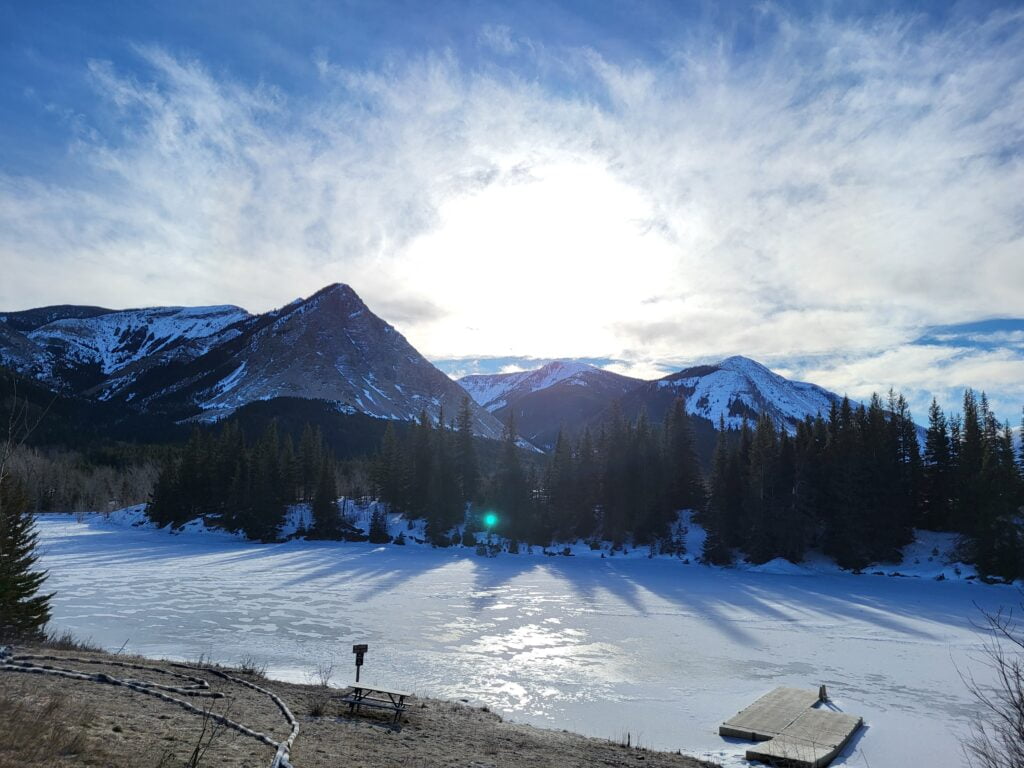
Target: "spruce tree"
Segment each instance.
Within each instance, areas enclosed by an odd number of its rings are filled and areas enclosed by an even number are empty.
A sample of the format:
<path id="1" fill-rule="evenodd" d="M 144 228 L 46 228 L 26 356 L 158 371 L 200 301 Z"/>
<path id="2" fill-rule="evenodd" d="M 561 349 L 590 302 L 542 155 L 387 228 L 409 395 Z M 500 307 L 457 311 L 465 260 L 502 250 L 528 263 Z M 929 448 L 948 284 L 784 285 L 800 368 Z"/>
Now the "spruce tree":
<path id="1" fill-rule="evenodd" d="M 515 417 L 511 408 L 502 443 L 501 454 L 495 480 L 495 503 L 500 525 L 515 539 L 528 539 L 532 528 L 532 522 L 530 488 L 527 477 L 519 458 Z"/>
<path id="2" fill-rule="evenodd" d="M 863 407 L 856 414 L 848 398 L 844 397 L 840 405 L 832 411 L 829 427 L 830 435 L 827 470 L 827 483 L 822 505 L 823 527 L 823 549 L 841 566 L 847 568 L 861 568 L 869 562 L 867 543 L 865 512 L 867 500 L 861 496 L 866 492 L 864 469 L 862 465 L 863 450 L 862 425 L 868 420 Z"/>
<path id="3" fill-rule="evenodd" d="M 579 440 L 576 451 L 576 467 L 573 498 L 573 532 L 575 537 L 585 538 L 594 535 L 597 524 L 596 510 L 598 495 L 599 473 L 594 444 L 589 428 L 586 428 Z"/>
<path id="4" fill-rule="evenodd" d="M 427 514 L 433 475 L 435 470 L 434 444 L 432 423 L 426 411 L 422 410 L 418 421 L 412 428 L 409 456 L 411 460 L 409 469 L 410 477 L 408 496 L 408 508 L 415 517 L 422 517 Z"/>
<path id="5" fill-rule="evenodd" d="M 964 394 L 963 409 L 963 421 L 958 456 L 957 478 L 959 491 L 956 510 L 955 523 L 956 530 L 969 535 L 976 535 L 979 524 L 978 513 L 983 501 L 982 473 L 985 457 L 984 416 L 980 413 L 977 398 L 969 387 Z"/>
<path id="6" fill-rule="evenodd" d="M 408 505 L 408 476 L 405 453 L 397 437 L 393 423 L 389 421 L 385 430 L 380 449 L 373 462 L 372 477 L 379 499 L 388 505 L 393 511 L 404 512 Z"/>
<path id="7" fill-rule="evenodd" d="M 435 544 L 448 545 L 451 541 L 447 533 L 463 519 L 464 509 L 457 471 L 454 460 L 452 442 L 452 432 L 444 427 L 442 420 L 431 435 L 432 455 L 431 469 L 427 485 L 426 516 L 427 520 L 426 533 Z"/>
<path id="8" fill-rule="evenodd" d="M 732 502 L 732 493 L 730 471 L 733 459 L 724 422 L 724 417 L 720 416 L 717 441 L 713 461 L 708 504 L 699 517 L 707 534 L 703 546 L 702 557 L 705 562 L 716 565 L 732 564 L 732 554 L 727 542 L 726 528 L 729 516 L 729 507 Z"/>
<path id="9" fill-rule="evenodd" d="M 816 536 L 820 529 L 820 520 L 819 515 L 825 496 L 825 458 L 828 441 L 828 428 L 823 418 L 819 414 L 814 420 L 808 418 L 798 426 L 794 446 L 796 464 L 794 474 L 792 500 L 792 513 L 801 534 L 803 548 L 817 545 Z"/>
<path id="10" fill-rule="evenodd" d="M 615 402 L 609 420 L 603 433 L 599 449 L 603 462 L 600 486 L 600 504 L 602 515 L 602 534 L 604 538 L 610 540 L 617 546 L 623 544 L 629 529 L 629 521 L 633 503 L 629 489 L 631 475 L 630 471 L 628 445 L 630 438 L 630 427 L 625 423 L 619 404 Z"/>
<path id="11" fill-rule="evenodd" d="M 368 540 L 372 543 L 389 543 L 391 538 L 388 532 L 387 513 L 378 506 L 372 511 L 368 534 Z"/>
<path id="12" fill-rule="evenodd" d="M 337 503 L 338 494 L 333 468 L 329 462 L 323 461 L 320 468 L 319 477 L 313 497 L 312 508 L 313 529 L 312 534 L 314 538 L 335 540 L 341 538 L 342 528 L 341 516 Z"/>
<path id="13" fill-rule="evenodd" d="M 797 464 L 796 442 L 783 428 L 779 433 L 778 448 L 776 454 L 776 473 L 773 498 L 776 512 L 775 517 L 778 526 L 774 538 L 775 554 L 797 564 L 803 560 L 809 534 L 805 510 L 798 508 L 796 502 Z"/>
<path id="14" fill-rule="evenodd" d="M 776 541 L 779 525 L 776 492 L 778 453 L 778 436 L 770 416 L 762 412 L 755 429 L 750 450 L 750 459 L 745 480 L 744 513 L 750 524 L 746 549 L 753 562 L 762 563 L 777 557 L 780 552 Z"/>
<path id="15" fill-rule="evenodd" d="M 0 643 L 41 638 L 50 616 L 49 604 L 52 594 L 41 594 L 40 590 L 46 578 L 46 572 L 35 568 L 38 557 L 36 553 L 36 534 L 26 492 L 22 484 L 6 471 L 6 467 L 0 461 Z"/>
<path id="16" fill-rule="evenodd" d="M 1022 416 L 1020 428 L 1020 432 L 1018 433 L 1019 445 L 1019 470 L 1023 481 L 1024 479 L 1024 408 L 1022 408 Z"/>
<path id="17" fill-rule="evenodd" d="M 568 440 L 560 428 L 557 436 L 553 453 L 547 469 L 544 483 L 546 508 L 543 523 L 544 533 L 550 538 L 560 538 L 569 539 L 574 538 L 575 528 L 575 502 L 576 490 L 575 463 Z"/>
<path id="18" fill-rule="evenodd" d="M 470 399 L 467 395 L 462 401 L 457 422 L 457 436 L 455 453 L 462 503 L 468 503 L 476 497 L 479 470 L 474 442 L 473 421 Z"/>
<path id="19" fill-rule="evenodd" d="M 924 486 L 922 504 L 921 524 L 924 528 L 943 531 L 950 530 L 952 523 L 952 488 L 953 476 L 952 457 L 947 420 L 934 397 L 929 410 L 929 425 L 926 433 L 924 459 Z"/>
<path id="20" fill-rule="evenodd" d="M 679 396 L 674 402 L 666 423 L 666 450 L 667 470 L 670 478 L 669 503 L 674 510 L 690 509 L 699 510 L 703 508 L 705 501 L 705 488 L 695 446 L 694 435 L 686 409 L 685 400 Z"/>
<path id="21" fill-rule="evenodd" d="M 1008 580 L 1018 577 L 1024 572 L 1024 524 L 1020 516 L 1021 492 L 1021 480 L 1017 470 L 1010 427 L 1008 423 L 1001 429 L 988 426 L 983 430 L 985 436 L 985 448 L 981 472 L 977 480 L 978 498 L 973 539 L 973 557 L 982 573 Z M 980 408 L 983 424 L 994 420 L 983 396 Z"/>
<path id="22" fill-rule="evenodd" d="M 252 470 L 250 484 L 251 494 L 239 525 L 248 538 L 269 541 L 274 540 L 283 521 L 287 502 L 280 462 L 280 442 L 276 422 L 272 421 L 254 448 L 253 456 L 251 460 Z"/>
<path id="23" fill-rule="evenodd" d="M 322 436 L 318 427 L 314 427 L 307 423 L 304 428 L 300 441 L 298 454 L 300 495 L 301 499 L 307 501 L 312 499 L 318 484 L 320 471 L 323 461 L 323 451 Z"/>

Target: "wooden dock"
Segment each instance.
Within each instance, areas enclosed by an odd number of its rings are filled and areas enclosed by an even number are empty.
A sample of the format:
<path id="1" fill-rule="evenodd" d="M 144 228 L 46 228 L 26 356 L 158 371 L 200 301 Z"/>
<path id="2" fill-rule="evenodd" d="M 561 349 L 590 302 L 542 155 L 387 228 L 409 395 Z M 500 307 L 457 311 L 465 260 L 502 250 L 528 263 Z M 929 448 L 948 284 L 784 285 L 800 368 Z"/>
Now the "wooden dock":
<path id="1" fill-rule="evenodd" d="M 762 697 L 720 726 L 720 735 L 764 742 L 746 749 L 746 759 L 801 768 L 821 768 L 828 765 L 838 754 L 862 724 L 860 717 L 818 708 L 819 696 L 817 692 L 791 688 L 779 687 Z"/>

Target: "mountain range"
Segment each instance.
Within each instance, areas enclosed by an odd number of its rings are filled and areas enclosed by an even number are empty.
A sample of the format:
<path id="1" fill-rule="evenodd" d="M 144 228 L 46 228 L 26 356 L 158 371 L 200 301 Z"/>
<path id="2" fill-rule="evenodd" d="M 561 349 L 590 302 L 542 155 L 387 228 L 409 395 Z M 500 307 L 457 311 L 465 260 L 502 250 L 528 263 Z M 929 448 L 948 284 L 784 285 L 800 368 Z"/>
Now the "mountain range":
<path id="1" fill-rule="evenodd" d="M 140 411 L 164 413 L 177 420 L 218 420 L 249 403 L 284 398 L 305 398 L 332 402 L 339 411 L 405 421 L 416 419 L 423 412 L 436 421 L 444 412 L 453 417 L 466 395 L 460 386 L 426 360 L 394 328 L 372 313 L 350 287 L 337 283 L 275 311 L 253 315 L 237 307 L 155 308 L 116 311 L 93 307 L 62 306 L 0 314 L 0 364 L 45 383 L 55 391 L 87 399 L 119 403 Z M 504 426 L 488 412 L 472 402 L 475 432 L 484 437 L 499 438 Z"/>
<path id="2" fill-rule="evenodd" d="M 790 381 L 747 357 L 729 357 L 717 363 L 688 368 L 654 381 L 645 381 L 573 361 L 554 361 L 534 371 L 469 376 L 453 381 L 421 355 L 398 331 L 371 311 L 348 285 L 334 284 L 274 311 L 254 315 L 237 306 L 169 307 L 115 310 L 91 306 L 61 305 L 0 314 L 0 364 L 62 395 L 148 415 L 158 414 L 176 422 L 219 420 L 251 404 L 300 399 L 322 401 L 341 414 L 361 414 L 379 419 L 413 421 L 424 411 L 431 419 L 452 419 L 468 393 L 477 435 L 497 439 L 511 417 L 521 437 L 542 449 L 551 449 L 561 428 L 574 435 L 589 427 L 596 428 L 617 408 L 629 420 L 643 412 L 658 422 L 676 398 L 683 395 L 700 433 L 721 423 L 733 428 L 766 412 L 779 424 L 792 428 L 807 415 L 827 412 L 840 397 L 812 384 Z"/>
<path id="3" fill-rule="evenodd" d="M 573 436 L 587 427 L 596 428 L 609 417 L 612 407 L 618 408 L 622 416 L 631 421 L 644 411 L 652 421 L 661 421 L 676 398 L 684 397 L 688 411 L 705 431 L 721 425 L 734 429 L 766 412 L 777 423 L 791 430 L 808 415 L 826 414 L 841 397 L 813 384 L 788 380 L 748 357 L 732 356 L 714 364 L 691 367 L 653 381 L 632 378 L 586 364 L 568 361 L 554 361 L 534 371 L 466 376 L 458 381 L 481 406 L 505 422 L 513 414 L 519 434 L 541 448 L 551 448 L 561 428 Z"/>

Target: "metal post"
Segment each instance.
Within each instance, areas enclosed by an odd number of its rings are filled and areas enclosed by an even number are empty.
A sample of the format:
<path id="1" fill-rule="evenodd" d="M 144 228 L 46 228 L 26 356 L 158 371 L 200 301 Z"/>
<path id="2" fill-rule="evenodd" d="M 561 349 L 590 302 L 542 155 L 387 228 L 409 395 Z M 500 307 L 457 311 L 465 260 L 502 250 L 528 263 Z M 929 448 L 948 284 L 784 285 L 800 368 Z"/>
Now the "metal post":
<path id="1" fill-rule="evenodd" d="M 368 645 L 364 644 L 353 645 L 353 653 L 355 654 L 356 674 L 355 681 L 358 683 L 360 679 L 360 669 L 363 664 L 364 655 L 368 649 Z"/>

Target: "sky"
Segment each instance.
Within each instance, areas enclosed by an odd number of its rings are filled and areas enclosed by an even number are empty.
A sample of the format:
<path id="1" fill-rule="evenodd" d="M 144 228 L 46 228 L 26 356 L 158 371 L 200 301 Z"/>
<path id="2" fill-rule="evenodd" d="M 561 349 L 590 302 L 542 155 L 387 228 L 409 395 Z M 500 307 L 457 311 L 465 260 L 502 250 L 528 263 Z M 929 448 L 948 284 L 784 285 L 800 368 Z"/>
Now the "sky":
<path id="1" fill-rule="evenodd" d="M 1018 3 L 553 2 L 4 2 L 0 1 L 0 306 L 7 311 L 63 302 L 107 306 L 236 304 L 257 313 L 345 281 L 422 352 L 452 374 L 523 367 L 551 358 L 584 358 L 633 376 L 655 377 L 692 364 L 742 353 L 789 375 L 859 398 L 894 387 L 906 393 L 920 422 L 932 395 L 954 411 L 966 385 L 985 390 L 999 417 L 1019 424 L 1024 390 L 1024 10 Z"/>

